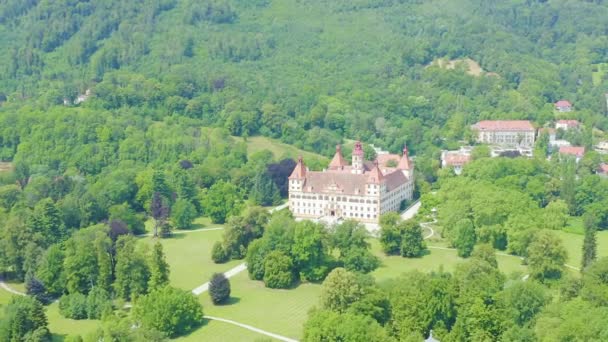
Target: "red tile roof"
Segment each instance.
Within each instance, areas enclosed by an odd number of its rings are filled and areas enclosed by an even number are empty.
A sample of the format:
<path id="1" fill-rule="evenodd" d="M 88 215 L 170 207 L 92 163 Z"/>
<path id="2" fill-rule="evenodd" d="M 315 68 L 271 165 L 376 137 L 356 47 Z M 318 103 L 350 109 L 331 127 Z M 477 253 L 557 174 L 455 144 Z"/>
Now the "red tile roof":
<path id="1" fill-rule="evenodd" d="M 376 184 L 380 184 L 384 179 L 383 172 L 379 169 L 378 165 L 378 161 L 376 161 L 373 168 L 372 169 L 369 173 L 365 173 L 368 175 L 368 182 L 371 183 Z"/>
<path id="2" fill-rule="evenodd" d="M 292 179 L 303 179 L 306 177 L 307 171 L 303 161 L 302 155 L 298 158 L 298 162 L 290 176 L 287 178 Z"/>
<path id="3" fill-rule="evenodd" d="M 572 105 L 569 101 L 565 100 L 560 100 L 555 103 L 556 108 L 557 107 L 572 107 Z"/>
<path id="4" fill-rule="evenodd" d="M 568 155 L 573 155 L 579 157 L 585 156 L 584 155 L 585 151 L 585 147 L 571 146 L 561 146 L 558 153 Z"/>
<path id="5" fill-rule="evenodd" d="M 349 165 L 343 157 L 341 151 L 341 146 L 337 144 L 336 148 L 336 152 L 328 167 L 330 169 L 342 169 L 347 166 Z"/>
<path id="6" fill-rule="evenodd" d="M 461 166 L 471 161 L 471 155 L 459 153 L 460 152 L 447 152 L 444 156 L 444 161 L 445 165 L 450 166 Z"/>
<path id="7" fill-rule="evenodd" d="M 570 127 L 576 127 L 580 125 L 580 123 L 576 120 L 559 120 L 558 119 L 557 124 L 566 125 Z"/>
<path id="8" fill-rule="evenodd" d="M 412 165 L 411 161 L 409 159 L 408 151 L 406 146 L 404 146 L 403 153 L 403 154 L 397 166 L 398 169 L 403 170 L 409 170 L 413 168 Z"/>
<path id="9" fill-rule="evenodd" d="M 396 154 L 379 154 L 376 159 L 378 162 L 380 167 L 383 168 L 390 167 L 386 164 L 391 160 L 395 162 L 394 167 L 397 165 L 401 158 L 401 156 Z"/>
<path id="10" fill-rule="evenodd" d="M 474 129 L 485 131 L 533 131 L 534 128 L 530 121 L 524 120 L 485 120 L 479 122 L 472 126 L 473 130 Z"/>

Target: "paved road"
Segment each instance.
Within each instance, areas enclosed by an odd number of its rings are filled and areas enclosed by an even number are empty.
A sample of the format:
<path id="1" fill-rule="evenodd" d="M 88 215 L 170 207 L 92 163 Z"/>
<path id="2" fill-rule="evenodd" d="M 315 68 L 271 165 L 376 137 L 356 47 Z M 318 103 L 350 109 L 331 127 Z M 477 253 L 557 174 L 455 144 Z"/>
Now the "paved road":
<path id="1" fill-rule="evenodd" d="M 298 342 L 298 341 L 287 337 L 276 334 L 248 325 L 236 322 L 231 320 L 210 316 L 205 316 L 203 317 L 210 320 L 214 320 L 234 325 L 247 329 L 251 331 L 271 337 L 275 339 L 280 340 L 286 342 Z"/>
<path id="2" fill-rule="evenodd" d="M 232 277 L 238 274 L 243 271 L 247 268 L 245 263 L 242 263 L 224 273 L 227 279 L 228 278 Z M 209 282 L 206 282 L 191 291 L 196 295 L 200 295 L 208 290 Z M 269 210 L 270 213 L 276 212 L 288 207 L 288 203 L 275 207 Z M 202 229 L 197 231 L 208 230 L 212 230 L 210 229 Z M 224 229 L 222 228 L 211 228 L 214 229 Z M 194 230 L 189 232 L 196 231 Z"/>
<path id="3" fill-rule="evenodd" d="M 230 278 L 234 276 L 247 269 L 246 264 L 242 263 L 224 273 L 225 274 L 226 278 Z M 199 295 L 207 291 L 209 287 L 209 282 L 207 282 L 192 290 L 192 294 Z"/>
<path id="4" fill-rule="evenodd" d="M 401 216 L 403 220 L 407 220 L 413 218 L 418 212 L 421 206 L 421 203 L 418 199 L 417 201 L 402 213 Z"/>

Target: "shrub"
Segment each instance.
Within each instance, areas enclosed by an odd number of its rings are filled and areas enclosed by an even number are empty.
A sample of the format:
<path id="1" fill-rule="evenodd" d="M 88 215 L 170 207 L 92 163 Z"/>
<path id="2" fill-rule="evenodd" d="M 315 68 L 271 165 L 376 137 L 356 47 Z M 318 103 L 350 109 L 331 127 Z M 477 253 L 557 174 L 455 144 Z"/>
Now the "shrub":
<path id="1" fill-rule="evenodd" d="M 211 259 L 216 263 L 224 263 L 228 261 L 228 256 L 225 250 L 220 241 L 218 241 L 213 245 Z"/>
<path id="2" fill-rule="evenodd" d="M 209 292 L 213 303 L 217 305 L 222 303 L 226 301 L 230 296 L 231 289 L 229 280 L 227 279 L 223 273 L 215 273 L 212 277 L 209 284 Z"/>

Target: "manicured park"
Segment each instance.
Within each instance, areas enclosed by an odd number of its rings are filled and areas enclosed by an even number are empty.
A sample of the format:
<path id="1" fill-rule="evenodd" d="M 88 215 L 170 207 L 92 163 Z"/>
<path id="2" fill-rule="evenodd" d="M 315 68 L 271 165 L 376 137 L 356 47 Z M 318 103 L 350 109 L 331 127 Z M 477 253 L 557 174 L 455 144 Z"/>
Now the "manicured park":
<path id="1" fill-rule="evenodd" d="M 302 337 L 302 326 L 307 318 L 308 311 L 317 304 L 321 286 L 317 284 L 302 283 L 290 290 L 276 290 L 265 288 L 263 282 L 249 280 L 247 272 L 243 272 L 230 279 L 232 288 L 231 299 L 226 305 L 215 306 L 211 302 L 207 292 L 199 296 L 206 315 L 229 319 L 290 338 L 297 339 Z M 212 244 L 221 239 L 223 231 L 220 226 L 209 225 L 201 221 L 202 230 L 192 231 L 178 231 L 173 237 L 161 240 L 167 260 L 171 267 L 171 284 L 177 287 L 190 290 L 208 281 L 214 272 L 224 272 L 243 262 L 236 260 L 223 264 L 214 264 L 209 257 Z M 448 249 L 446 243 L 436 236 L 427 242 L 430 248 L 427 254 L 420 258 L 408 259 L 397 256 L 386 256 L 381 252 L 378 240 L 370 239 L 373 252 L 382 260 L 382 265 L 371 274 L 379 282 L 396 277 L 406 272 L 416 270 L 424 272 L 444 270 L 451 271 L 464 259 L 458 257 L 455 250 Z M 257 333 L 223 322 L 206 320 L 202 327 L 179 340 L 188 341 L 198 341 L 253 340 L 267 337 Z M 50 328 L 55 340 L 59 341 L 68 334 L 86 334 L 97 329 L 100 321 L 88 320 L 77 321 L 63 318 L 59 313 L 57 302 L 47 307 Z M 558 231 L 569 254 L 568 263 L 576 267 L 580 265 L 583 235 Z M 506 274 L 516 273 L 525 274 L 526 268 L 518 257 L 498 254 L 497 259 L 501 270 Z M 598 256 L 608 256 L 608 232 L 598 232 Z M 7 303 L 10 298 L 10 293 L 0 289 L 0 304 Z M 141 244 L 151 244 L 155 239 L 149 237 L 141 237 Z M 22 284 L 8 284 L 21 292 L 24 288 Z"/>

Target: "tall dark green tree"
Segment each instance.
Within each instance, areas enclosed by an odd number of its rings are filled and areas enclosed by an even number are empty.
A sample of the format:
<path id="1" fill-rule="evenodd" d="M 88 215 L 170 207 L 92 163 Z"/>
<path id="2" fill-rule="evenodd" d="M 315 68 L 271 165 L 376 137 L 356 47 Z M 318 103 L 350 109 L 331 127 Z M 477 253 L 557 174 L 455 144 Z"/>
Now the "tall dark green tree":
<path id="1" fill-rule="evenodd" d="M 44 309 L 41 303 L 32 297 L 22 296 L 14 296 L 4 309 L 4 314 L 3 318 L 0 322 L 0 340 L 5 341 L 26 341 L 28 336 L 34 335 L 42 337 L 39 341 L 46 341 L 50 340 L 50 334 L 47 328 L 48 322 Z"/>
<path id="2" fill-rule="evenodd" d="M 250 193 L 250 197 L 256 205 L 268 206 L 279 203 L 280 199 L 280 195 L 279 190 L 276 185 L 273 181 L 271 177 L 265 172 L 258 172 L 255 177 L 253 182 L 253 186 Z"/>
<path id="3" fill-rule="evenodd" d="M 154 246 L 151 253 L 148 263 L 149 268 L 150 272 L 150 277 L 148 281 L 148 289 L 151 290 L 159 289 L 169 284 L 169 278 L 170 268 L 167 262 L 163 251 L 163 247 L 161 243 L 157 241 Z"/>
<path id="4" fill-rule="evenodd" d="M 582 249 L 582 269 L 586 268 L 596 260 L 597 256 L 597 242 L 596 237 L 597 225 L 597 221 L 594 215 L 588 213 L 583 216 L 584 230 L 584 237 Z"/>
<path id="5" fill-rule="evenodd" d="M 116 243 L 116 260 L 114 290 L 118 297 L 129 300 L 140 295 L 147 293 L 150 276 L 150 270 L 145 257 L 140 250 L 136 249 L 136 239 L 132 236 L 120 236 Z"/>
<path id="6" fill-rule="evenodd" d="M 466 219 L 462 219 L 456 223 L 455 232 L 455 237 L 453 243 L 457 250 L 459 256 L 464 257 L 468 257 L 472 252 L 474 248 L 476 241 L 476 235 L 475 230 L 473 224 L 470 220 Z"/>

